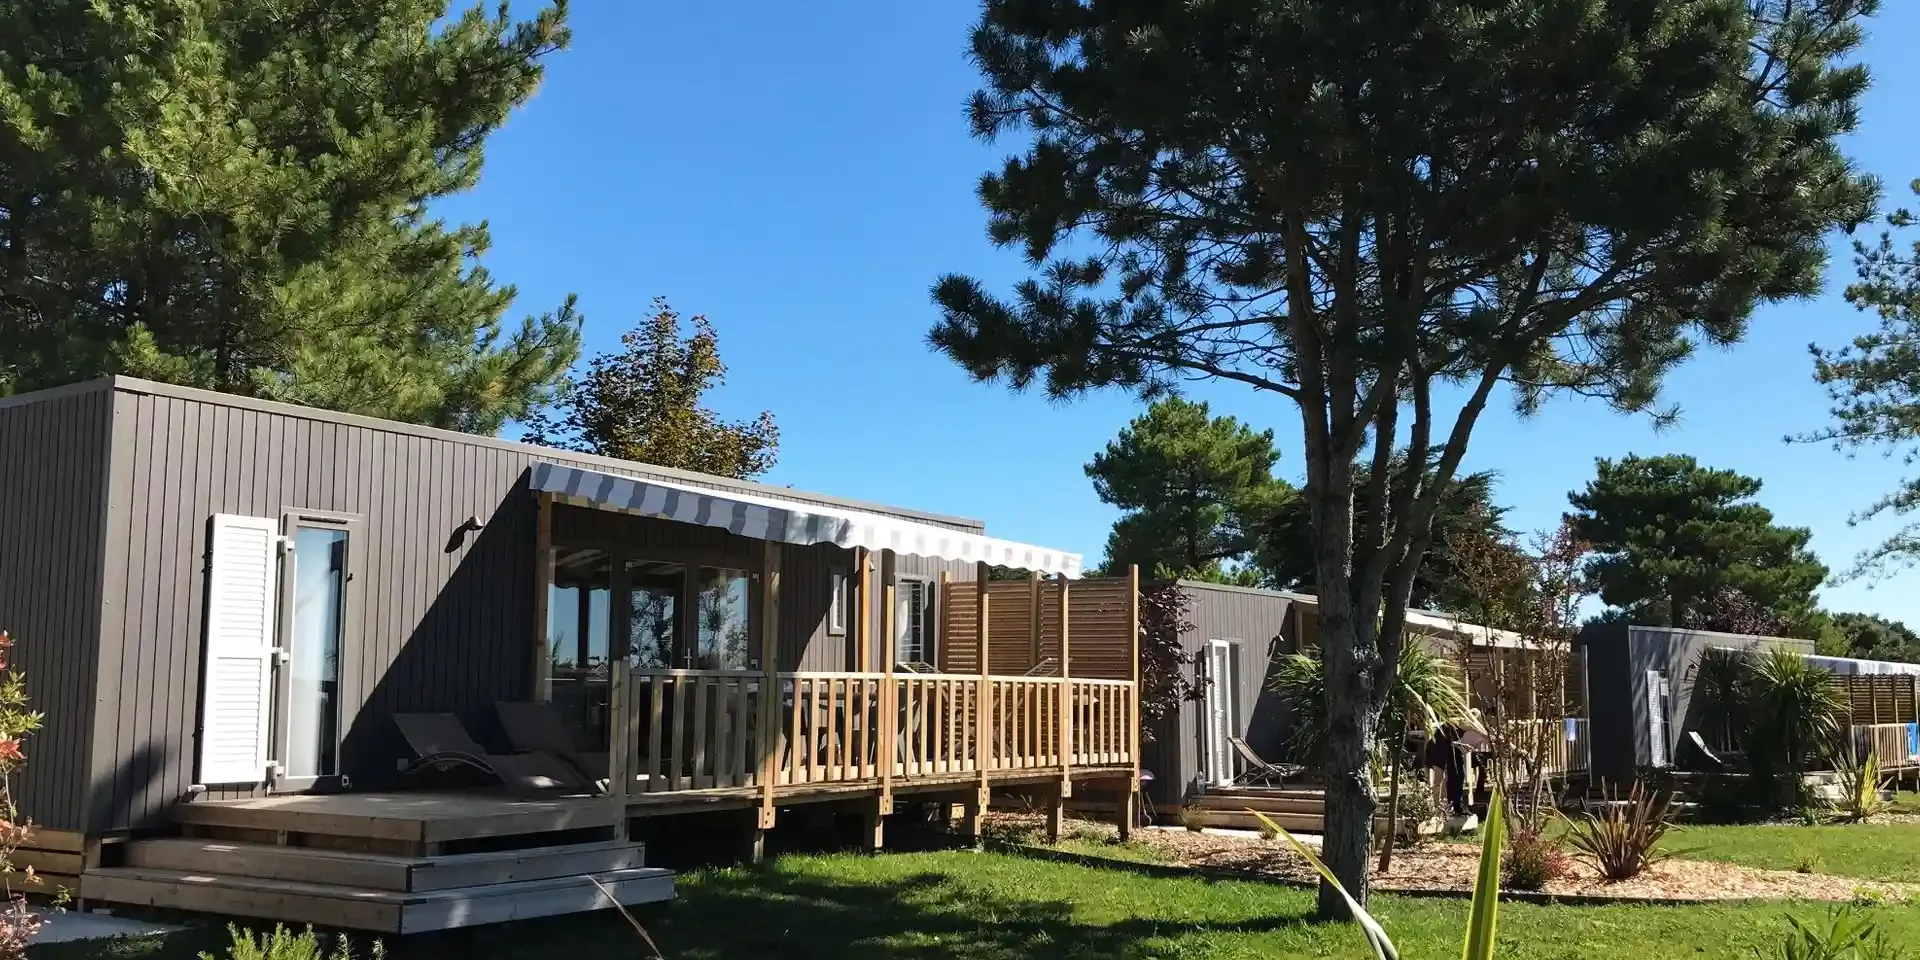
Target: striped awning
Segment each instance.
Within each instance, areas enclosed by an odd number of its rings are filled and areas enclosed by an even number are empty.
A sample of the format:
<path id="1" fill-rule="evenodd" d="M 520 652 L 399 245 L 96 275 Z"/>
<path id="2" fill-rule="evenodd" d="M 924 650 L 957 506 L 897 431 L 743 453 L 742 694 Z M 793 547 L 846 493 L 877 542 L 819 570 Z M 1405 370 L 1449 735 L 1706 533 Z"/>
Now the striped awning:
<path id="1" fill-rule="evenodd" d="M 706 488 L 654 478 L 638 478 L 544 462 L 531 469 L 530 486 L 535 492 L 550 494 L 557 502 L 719 528 L 749 538 L 802 545 L 829 543 L 848 548 L 861 547 L 953 561 L 979 562 L 1078 578 L 1083 558 L 1079 555 L 874 513 Z"/>

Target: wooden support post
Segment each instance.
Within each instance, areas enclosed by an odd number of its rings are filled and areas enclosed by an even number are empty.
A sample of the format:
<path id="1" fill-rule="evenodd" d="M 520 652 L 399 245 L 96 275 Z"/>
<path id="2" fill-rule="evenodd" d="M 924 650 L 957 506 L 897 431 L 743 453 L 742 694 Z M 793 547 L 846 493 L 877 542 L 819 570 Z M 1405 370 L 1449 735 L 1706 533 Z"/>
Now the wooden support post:
<path id="1" fill-rule="evenodd" d="M 756 825 L 750 831 L 747 838 L 746 858 L 751 863 L 757 865 L 765 862 L 767 850 L 768 828 Z"/>
<path id="2" fill-rule="evenodd" d="M 1030 622 L 1029 667 L 1037 666 L 1043 659 L 1042 634 L 1043 630 L 1042 593 L 1042 578 L 1040 573 L 1036 571 L 1030 574 L 1029 606 Z"/>
<path id="3" fill-rule="evenodd" d="M 852 628 L 856 631 L 855 641 L 857 662 L 854 668 L 855 672 L 867 672 L 872 670 L 871 627 L 870 621 L 871 611 L 870 578 L 872 563 L 869 548 L 861 547 L 856 550 L 851 588 L 855 591 L 850 615 L 853 620 Z"/>
<path id="4" fill-rule="evenodd" d="M 1061 840 L 1067 784 L 1063 782 L 1052 789 L 1047 811 L 1047 819 L 1046 826 L 1049 844 L 1056 844 Z"/>
<path id="5" fill-rule="evenodd" d="M 541 702 L 551 701 L 551 658 L 549 625 L 551 596 L 554 568 L 554 553 L 551 540 L 552 499 L 550 493 L 537 493 L 537 514 L 535 556 L 535 571 L 533 677 L 532 699 Z"/>
<path id="6" fill-rule="evenodd" d="M 965 802 L 961 830 L 962 836 L 971 842 L 977 843 L 983 838 L 984 814 L 987 808 L 987 801 L 984 791 Z"/>
<path id="7" fill-rule="evenodd" d="M 991 571 L 990 565 L 982 560 L 976 566 L 976 613 L 978 636 L 979 678 L 977 702 L 977 753 L 979 757 L 978 796 L 973 805 L 974 809 L 982 808 L 990 788 L 990 776 L 994 761 L 993 750 L 996 733 L 992 700 L 989 635 L 989 587 Z M 970 813 L 970 820 L 978 818 Z"/>
<path id="8" fill-rule="evenodd" d="M 1063 798 L 1071 796 L 1072 790 L 1071 776 L 1074 714 L 1070 652 L 1069 580 L 1064 572 L 1057 576 L 1060 678 L 1058 720 L 1059 755 L 1061 771 L 1060 793 Z"/>
<path id="9" fill-rule="evenodd" d="M 884 848 L 885 812 L 876 804 L 875 808 L 863 811 L 860 815 L 861 820 L 859 838 L 862 849 L 868 852 L 878 852 Z"/>
<path id="10" fill-rule="evenodd" d="M 608 768 L 609 778 L 608 800 L 615 810 L 615 839 L 623 841 L 628 839 L 627 801 L 634 779 L 631 767 L 637 731 L 637 718 L 632 715 L 631 702 L 632 683 L 629 662 L 624 657 L 614 660 L 610 668 L 608 692 L 610 711 Z"/>
<path id="11" fill-rule="evenodd" d="M 763 541 L 760 545 L 761 552 L 760 617 L 760 658 L 762 671 L 757 714 L 760 747 L 762 755 L 760 769 L 760 794 L 755 841 L 755 862 L 764 852 L 764 831 L 773 828 L 775 817 L 774 797 L 781 751 L 781 694 L 778 664 L 780 577 L 779 549 L 776 545 Z"/>
<path id="12" fill-rule="evenodd" d="M 1131 684 L 1128 696 L 1123 699 L 1124 709 L 1122 719 L 1126 726 L 1126 741 L 1131 772 L 1122 795 L 1119 835 L 1123 841 L 1130 839 L 1138 817 L 1138 796 L 1140 788 L 1139 716 L 1140 676 L 1139 596 L 1140 584 L 1138 565 L 1130 565 L 1128 569 L 1129 678 Z"/>
<path id="13" fill-rule="evenodd" d="M 881 614 L 882 624 L 883 676 L 879 707 L 880 740 L 879 753 L 881 790 L 879 798 L 879 809 L 882 814 L 892 813 L 892 782 L 899 751 L 898 745 L 902 722 L 898 706 L 898 694 L 895 672 L 897 658 L 896 587 L 894 576 L 897 561 L 893 550 L 883 551 L 880 575 L 884 583 L 882 591 L 883 607 Z"/>

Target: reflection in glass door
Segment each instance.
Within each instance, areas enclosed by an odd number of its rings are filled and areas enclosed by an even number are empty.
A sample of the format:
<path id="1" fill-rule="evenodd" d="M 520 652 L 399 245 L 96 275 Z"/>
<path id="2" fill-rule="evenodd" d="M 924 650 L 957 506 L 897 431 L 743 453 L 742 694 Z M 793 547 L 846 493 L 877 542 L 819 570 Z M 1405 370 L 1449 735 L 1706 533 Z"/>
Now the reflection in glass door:
<path id="1" fill-rule="evenodd" d="M 347 522 L 292 516 L 287 523 L 291 548 L 282 571 L 282 594 L 285 607 L 274 714 L 279 768 L 276 789 L 302 789 L 339 777 L 342 703 L 341 685 L 350 574 L 351 524 Z"/>

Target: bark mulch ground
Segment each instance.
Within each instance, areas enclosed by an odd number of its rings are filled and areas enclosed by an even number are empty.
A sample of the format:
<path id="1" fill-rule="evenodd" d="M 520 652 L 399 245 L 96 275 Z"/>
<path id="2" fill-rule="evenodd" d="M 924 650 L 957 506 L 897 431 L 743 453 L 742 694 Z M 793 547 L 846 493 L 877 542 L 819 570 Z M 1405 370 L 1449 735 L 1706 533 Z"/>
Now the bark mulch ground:
<path id="1" fill-rule="evenodd" d="M 1920 900 L 1920 884 L 1878 882 L 1820 874 L 1755 869 L 1732 864 L 1676 858 L 1657 863 L 1639 877 L 1622 881 L 1604 880 L 1592 865 L 1575 856 L 1571 858 L 1571 875 L 1548 885 L 1541 893 L 1555 896 L 1660 901 L 1798 900 L 1811 901 L 1846 901 L 1869 897 L 1895 902 Z M 1159 829 L 1135 831 L 1134 843 L 1152 851 L 1160 862 L 1176 866 L 1257 873 L 1299 883 L 1317 880 L 1310 865 L 1280 839 Z M 1478 867 L 1479 849 L 1473 844 L 1435 841 L 1395 852 L 1391 872 L 1374 876 L 1374 889 L 1385 891 L 1470 893 Z M 1039 820 L 1016 815 L 999 816 L 1002 831 L 1031 838 Z M 1111 838 L 1115 830 L 1109 824 L 1074 822 L 1069 835 L 1085 839 Z"/>

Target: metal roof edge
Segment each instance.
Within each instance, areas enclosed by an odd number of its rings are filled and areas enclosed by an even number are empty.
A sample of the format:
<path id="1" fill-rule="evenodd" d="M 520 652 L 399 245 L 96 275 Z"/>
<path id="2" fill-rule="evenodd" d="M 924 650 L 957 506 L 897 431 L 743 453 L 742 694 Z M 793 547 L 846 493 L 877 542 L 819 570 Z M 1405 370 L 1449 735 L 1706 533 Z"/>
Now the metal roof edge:
<path id="1" fill-rule="evenodd" d="M 0 400 L 0 408 L 12 401 L 26 402 L 90 390 L 111 389 L 119 392 L 158 396 L 315 421 L 384 431 L 396 434 L 451 441 L 527 454 L 551 461 L 593 468 L 613 468 L 670 480 L 699 483 L 738 491 L 965 527 L 974 532 L 985 533 L 984 521 L 761 483 L 714 476 L 660 466 L 562 450 L 493 437 L 281 402 L 260 399 L 118 375 Z"/>

